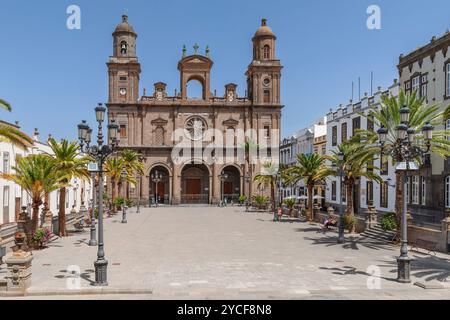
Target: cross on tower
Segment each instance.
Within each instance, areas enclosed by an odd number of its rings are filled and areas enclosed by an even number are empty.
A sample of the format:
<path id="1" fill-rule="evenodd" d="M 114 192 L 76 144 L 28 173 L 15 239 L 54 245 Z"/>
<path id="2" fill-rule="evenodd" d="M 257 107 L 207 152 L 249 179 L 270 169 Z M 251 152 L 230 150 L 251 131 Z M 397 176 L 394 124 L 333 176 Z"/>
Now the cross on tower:
<path id="1" fill-rule="evenodd" d="M 198 53 L 198 49 L 200 48 L 198 44 L 195 44 L 193 47 L 195 51 L 195 55 L 196 54 Z"/>

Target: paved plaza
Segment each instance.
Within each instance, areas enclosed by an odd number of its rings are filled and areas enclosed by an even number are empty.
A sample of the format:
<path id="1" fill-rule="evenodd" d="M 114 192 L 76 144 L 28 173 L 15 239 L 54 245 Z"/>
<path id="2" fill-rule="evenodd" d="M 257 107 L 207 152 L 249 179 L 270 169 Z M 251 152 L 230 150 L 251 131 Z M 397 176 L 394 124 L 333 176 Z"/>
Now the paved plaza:
<path id="1" fill-rule="evenodd" d="M 136 214 L 134 209 L 129 209 L 128 224 L 121 224 L 121 214 L 105 220 L 105 240 L 106 256 L 109 262 L 108 274 L 109 286 L 103 295 L 82 295 L 86 299 L 320 299 L 450 299 L 450 286 L 444 280 L 450 276 L 450 256 L 442 254 L 434 256 L 411 252 L 411 256 L 415 259 L 412 268 L 413 283 L 418 282 L 437 289 L 424 289 L 414 284 L 400 284 L 396 282 L 396 259 L 398 248 L 373 240 L 348 237 L 346 244 L 336 245 L 336 232 L 323 233 L 320 225 L 286 218 L 282 222 L 274 223 L 270 214 L 261 212 L 247 212 L 241 207 L 161 207 L 142 209 L 140 214 Z M 66 238 L 57 240 L 49 245 L 47 249 L 34 252 L 32 286 L 29 290 L 29 299 L 39 299 L 46 293 L 48 298 L 74 299 L 79 297 L 68 295 L 83 292 L 96 293 L 90 284 L 94 278 L 93 263 L 96 257 L 96 247 L 88 247 L 89 229 Z M 69 271 L 74 264 L 81 269 L 81 291 L 68 288 L 67 283 L 72 283 Z M 370 277 L 369 273 L 378 270 L 379 276 Z"/>

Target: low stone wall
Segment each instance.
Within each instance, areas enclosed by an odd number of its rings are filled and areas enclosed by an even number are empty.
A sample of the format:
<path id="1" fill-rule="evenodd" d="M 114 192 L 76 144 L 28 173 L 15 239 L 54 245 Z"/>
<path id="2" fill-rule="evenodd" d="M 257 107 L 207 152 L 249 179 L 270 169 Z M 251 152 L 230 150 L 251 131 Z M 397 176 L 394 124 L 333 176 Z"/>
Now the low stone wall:
<path id="1" fill-rule="evenodd" d="M 17 223 L 10 223 L 12 224 L 4 225 L 0 226 L 0 247 L 5 247 L 8 253 L 15 244 L 14 241 L 14 236 L 17 230 Z M 66 214 L 66 227 L 69 228 L 73 227 L 74 224 L 80 221 L 84 218 L 85 214 L 80 212 L 78 213 L 71 212 L 71 213 Z M 59 232 L 58 215 L 52 217 L 52 232 L 56 234 Z"/>
<path id="2" fill-rule="evenodd" d="M 435 244 L 436 250 L 442 252 L 446 253 L 450 252 L 450 218 L 447 218 L 442 221 L 441 227 L 421 226 L 415 225 L 411 223 L 408 226 L 408 242 L 413 243 L 417 242 L 419 240 L 426 241 Z"/>
<path id="3" fill-rule="evenodd" d="M 356 224 L 355 229 L 356 233 L 361 233 L 365 231 L 366 227 L 366 220 L 360 216 L 356 216 Z M 323 224 L 326 219 L 329 215 L 330 214 L 320 211 L 315 213 L 314 217 L 314 221 Z M 339 215 L 339 214 L 334 213 L 330 215 L 332 216 L 334 220 L 339 221 L 340 216 Z"/>

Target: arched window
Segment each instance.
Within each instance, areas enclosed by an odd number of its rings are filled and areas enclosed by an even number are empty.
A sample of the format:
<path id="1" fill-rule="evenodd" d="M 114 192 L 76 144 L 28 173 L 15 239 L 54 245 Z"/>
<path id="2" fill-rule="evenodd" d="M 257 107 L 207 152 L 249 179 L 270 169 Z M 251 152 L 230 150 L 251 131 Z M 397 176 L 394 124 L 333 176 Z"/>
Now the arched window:
<path id="1" fill-rule="evenodd" d="M 187 91 L 186 95 L 189 99 L 200 100 L 204 99 L 205 92 L 204 91 L 204 87 L 203 83 L 199 80 L 194 78 L 189 80 L 186 85 L 186 91 Z"/>
<path id="2" fill-rule="evenodd" d="M 263 102 L 266 103 L 270 103 L 271 101 L 271 97 L 270 90 L 264 90 L 263 95 Z"/>
<path id="3" fill-rule="evenodd" d="M 126 42 L 124 41 L 122 41 L 120 45 L 120 51 L 122 55 L 126 55 L 127 54 L 127 50 L 128 46 Z"/>
<path id="4" fill-rule="evenodd" d="M 164 129 L 161 127 L 157 127 L 155 131 L 155 144 L 158 146 L 160 146 L 164 145 Z"/>
<path id="5" fill-rule="evenodd" d="M 448 176 L 446 177 L 445 186 L 445 204 L 446 208 L 450 208 L 450 176 Z"/>
<path id="6" fill-rule="evenodd" d="M 270 46 L 266 45 L 263 48 L 263 58 L 266 59 L 270 59 Z"/>

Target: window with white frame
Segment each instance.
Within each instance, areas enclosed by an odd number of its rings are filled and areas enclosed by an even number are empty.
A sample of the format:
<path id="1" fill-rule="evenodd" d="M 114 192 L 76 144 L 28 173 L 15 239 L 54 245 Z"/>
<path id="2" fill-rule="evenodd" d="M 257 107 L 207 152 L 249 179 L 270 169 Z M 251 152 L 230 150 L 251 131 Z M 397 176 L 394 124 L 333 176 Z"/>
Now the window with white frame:
<path id="1" fill-rule="evenodd" d="M 450 119 L 447 119 L 446 122 L 446 130 L 450 130 Z M 450 140 L 450 136 L 447 136 L 447 139 Z"/>
<path id="2" fill-rule="evenodd" d="M 450 176 L 448 176 L 446 177 L 445 186 L 445 204 L 446 208 L 450 208 Z"/>
<path id="3" fill-rule="evenodd" d="M 420 94 L 421 97 L 425 97 L 426 99 L 427 93 L 427 75 L 422 75 L 421 77 Z"/>
<path id="4" fill-rule="evenodd" d="M 447 63 L 446 66 L 446 96 L 449 97 L 450 97 L 450 63 Z"/>
<path id="5" fill-rule="evenodd" d="M 3 155 L 3 173 L 10 173 L 10 156 L 9 152 L 4 152 Z"/>
<path id="6" fill-rule="evenodd" d="M 412 91 L 418 91 L 416 92 L 421 93 L 419 92 L 420 84 L 420 76 L 415 76 L 417 77 L 412 78 L 411 82 L 412 84 Z"/>
<path id="7" fill-rule="evenodd" d="M 418 176 L 414 175 L 416 176 L 412 176 L 412 192 L 411 190 L 412 196 L 412 203 L 415 204 L 419 204 L 419 180 Z"/>
<path id="8" fill-rule="evenodd" d="M 426 182 L 425 177 L 422 176 L 421 179 L 421 205 L 426 205 Z"/>

